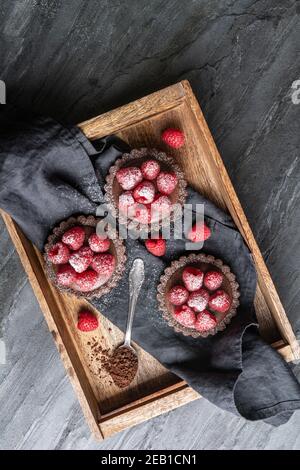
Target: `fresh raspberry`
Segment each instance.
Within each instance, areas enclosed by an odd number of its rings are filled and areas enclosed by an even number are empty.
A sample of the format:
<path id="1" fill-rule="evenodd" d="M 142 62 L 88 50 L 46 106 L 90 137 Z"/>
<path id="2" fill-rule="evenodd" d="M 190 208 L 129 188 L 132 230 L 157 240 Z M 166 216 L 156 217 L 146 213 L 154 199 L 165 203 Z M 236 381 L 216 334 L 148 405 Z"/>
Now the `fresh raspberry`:
<path id="1" fill-rule="evenodd" d="M 56 279 L 59 285 L 63 286 L 68 287 L 74 282 L 76 281 L 76 272 L 69 264 L 65 264 L 58 267 L 58 269 L 56 273 Z"/>
<path id="2" fill-rule="evenodd" d="M 77 250 L 82 247 L 83 244 L 85 239 L 85 232 L 84 228 L 80 226 L 77 226 L 70 229 L 64 233 L 62 237 L 62 241 L 66 244 L 73 250 Z"/>
<path id="3" fill-rule="evenodd" d="M 194 312 L 191 308 L 186 305 L 183 305 L 176 308 L 173 314 L 174 318 L 178 321 L 177 322 L 184 326 L 189 328 L 193 328 L 195 324 L 196 320 L 196 316 Z"/>
<path id="4" fill-rule="evenodd" d="M 134 190 L 133 195 L 136 202 L 143 204 L 149 204 L 153 202 L 155 195 L 155 188 L 154 184 L 149 181 L 142 181 Z"/>
<path id="5" fill-rule="evenodd" d="M 177 129 L 169 128 L 162 133 L 162 140 L 168 145 L 173 148 L 179 148 L 183 146 L 185 141 L 185 137 L 183 132 Z"/>
<path id="6" fill-rule="evenodd" d="M 153 239 L 149 239 L 145 240 L 145 244 L 146 248 L 149 252 L 155 256 L 160 257 L 164 255 L 166 251 L 166 241 L 160 237 L 159 238 Z"/>
<path id="7" fill-rule="evenodd" d="M 64 264 L 68 262 L 70 255 L 70 251 L 68 247 L 68 246 L 61 242 L 58 242 L 50 248 L 47 255 L 50 262 L 54 264 Z"/>
<path id="8" fill-rule="evenodd" d="M 200 269 L 193 267 L 189 266 L 191 267 L 187 267 L 183 270 L 182 277 L 184 284 L 188 291 L 193 292 L 198 290 L 202 287 L 204 274 L 203 273 Z"/>
<path id="9" fill-rule="evenodd" d="M 217 323 L 216 319 L 213 314 L 206 310 L 203 311 L 197 315 L 197 319 L 195 323 L 194 328 L 200 332 L 206 332 L 210 330 L 215 327 Z"/>
<path id="10" fill-rule="evenodd" d="M 189 293 L 185 287 L 180 285 L 177 285 L 170 289 L 168 296 L 169 301 L 174 305 L 178 306 L 183 304 L 187 302 L 189 295 Z"/>
<path id="11" fill-rule="evenodd" d="M 88 292 L 94 289 L 98 280 L 98 276 L 96 272 L 96 271 L 89 269 L 81 273 L 77 273 L 75 283 L 81 292 Z M 98 256 L 100 255 L 95 255 Z"/>
<path id="12" fill-rule="evenodd" d="M 104 254 L 99 254 L 94 256 L 92 261 L 91 266 L 100 276 L 106 279 L 108 279 L 112 274 L 115 268 L 115 258 L 112 254 L 106 253 Z"/>
<path id="13" fill-rule="evenodd" d="M 131 190 L 135 188 L 135 186 L 143 180 L 143 178 L 141 170 L 137 167 L 125 167 L 120 169 L 119 169 L 116 174 L 117 181 L 118 181 L 123 190 Z"/>
<path id="14" fill-rule="evenodd" d="M 217 271 L 208 271 L 204 276 L 204 286 L 208 289 L 212 291 L 219 289 L 222 284 L 223 280 L 223 275 L 221 272 Z"/>
<path id="15" fill-rule="evenodd" d="M 170 216 L 172 204 L 168 196 L 157 193 L 152 204 L 151 205 L 151 220 L 155 221 L 156 220 L 160 220 Z"/>
<path id="16" fill-rule="evenodd" d="M 196 243 L 202 242 L 208 239 L 211 235 L 211 231 L 209 227 L 204 223 L 197 223 L 192 226 L 192 227 L 189 232 L 187 238 L 191 241 L 195 243 Z"/>
<path id="17" fill-rule="evenodd" d="M 188 300 L 188 306 L 192 308 L 197 312 L 202 312 L 207 306 L 209 299 L 209 293 L 203 288 L 198 289 L 200 290 L 191 293 Z"/>
<path id="18" fill-rule="evenodd" d="M 178 182 L 176 174 L 172 172 L 161 172 L 158 176 L 156 181 L 158 190 L 161 193 L 166 195 L 170 195 L 174 190 Z"/>
<path id="19" fill-rule="evenodd" d="M 98 328 L 99 324 L 98 319 L 94 314 L 89 311 L 80 311 L 78 315 L 78 320 L 77 327 L 80 331 L 84 332 L 88 332 L 93 331 Z"/>
<path id="20" fill-rule="evenodd" d="M 151 212 L 150 207 L 142 204 L 136 203 L 128 209 L 128 217 L 142 224 L 146 224 L 150 223 L 151 219 Z"/>
<path id="21" fill-rule="evenodd" d="M 88 247 L 83 247 L 78 250 L 72 254 L 69 260 L 70 265 L 74 268 L 77 273 L 81 273 L 85 271 L 90 265 L 92 261 L 93 257 L 93 251 Z"/>
<path id="22" fill-rule="evenodd" d="M 119 198 L 119 210 L 124 213 L 126 214 L 127 213 L 129 208 L 135 204 L 135 202 L 132 191 L 126 191 L 120 195 Z"/>
<path id="23" fill-rule="evenodd" d="M 146 160 L 141 166 L 141 171 L 143 175 L 144 178 L 151 181 L 155 179 L 158 175 L 160 171 L 160 164 L 155 160 Z"/>
<path id="24" fill-rule="evenodd" d="M 106 252 L 110 247 L 110 242 L 109 238 L 107 238 L 105 234 L 101 235 L 96 234 L 98 233 L 92 233 L 88 240 L 89 245 L 93 252 L 99 253 Z"/>
<path id="25" fill-rule="evenodd" d="M 210 297 L 209 302 L 209 307 L 213 310 L 219 312 L 224 313 L 229 310 L 231 303 L 230 296 L 223 290 L 218 290 Z"/>

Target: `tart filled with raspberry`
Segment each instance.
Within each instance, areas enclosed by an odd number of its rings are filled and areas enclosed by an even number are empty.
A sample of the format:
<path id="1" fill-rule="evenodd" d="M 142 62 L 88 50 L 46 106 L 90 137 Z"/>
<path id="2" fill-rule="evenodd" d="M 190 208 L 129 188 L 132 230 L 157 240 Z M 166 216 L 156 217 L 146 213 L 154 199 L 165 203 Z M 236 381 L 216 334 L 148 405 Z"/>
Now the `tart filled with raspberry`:
<path id="1" fill-rule="evenodd" d="M 68 292 L 77 296 L 88 298 L 99 297 L 108 292 L 117 284 L 124 271 L 126 258 L 123 242 L 118 238 L 112 228 L 105 222 L 92 216 L 80 216 L 76 218 L 72 217 L 55 228 L 49 237 L 45 249 L 44 256 L 48 277 L 59 290 Z"/>
<path id="2" fill-rule="evenodd" d="M 106 179 L 106 199 L 114 213 L 118 215 L 121 223 L 125 223 L 129 226 L 134 226 L 145 229 L 152 227 L 158 228 L 180 216 L 180 208 L 184 204 L 186 196 L 186 183 L 183 173 L 173 159 L 162 152 L 155 149 L 143 148 L 139 150 L 135 149 L 126 154 L 112 166 Z"/>
<path id="3" fill-rule="evenodd" d="M 192 253 L 188 256 L 184 256 L 172 263 L 161 277 L 157 296 L 160 308 L 166 321 L 176 331 L 195 338 L 213 335 L 224 329 L 236 313 L 239 302 L 239 287 L 232 272 L 221 260 L 209 255 Z"/>

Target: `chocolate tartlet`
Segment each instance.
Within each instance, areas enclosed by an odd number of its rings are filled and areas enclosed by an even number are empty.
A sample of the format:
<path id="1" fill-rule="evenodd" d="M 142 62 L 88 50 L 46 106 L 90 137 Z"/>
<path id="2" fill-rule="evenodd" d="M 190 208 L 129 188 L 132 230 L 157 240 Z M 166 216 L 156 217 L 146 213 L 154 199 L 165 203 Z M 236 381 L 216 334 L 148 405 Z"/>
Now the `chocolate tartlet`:
<path id="1" fill-rule="evenodd" d="M 235 275 L 231 272 L 229 267 L 223 264 L 222 260 L 213 257 L 209 255 L 192 253 L 188 256 L 184 256 L 172 262 L 170 267 L 166 268 L 160 279 L 157 296 L 159 304 L 159 307 L 162 312 L 163 317 L 174 330 L 187 336 L 191 336 L 195 338 L 200 337 L 206 337 L 210 335 L 214 335 L 219 331 L 225 330 L 226 326 L 236 314 L 239 303 L 239 286 L 235 279 Z M 214 315 L 216 322 L 215 326 L 207 331 L 201 332 L 192 327 L 184 326 L 176 320 L 174 313 L 176 307 L 170 302 L 169 293 L 174 286 L 183 285 L 182 276 L 183 270 L 188 267 L 200 269 L 204 274 L 210 271 L 215 271 L 220 272 L 223 276 L 223 280 L 219 288 L 226 292 L 230 299 L 230 307 L 225 313 L 217 312 L 211 309 L 208 304 L 207 310 Z"/>
<path id="2" fill-rule="evenodd" d="M 112 273 L 109 278 L 105 279 L 99 275 L 99 279 L 95 283 L 90 291 L 81 291 L 77 284 L 74 282 L 67 286 L 61 285 L 57 279 L 57 273 L 61 265 L 52 263 L 49 258 L 49 252 L 57 243 L 61 242 L 63 235 L 69 230 L 75 227 L 83 227 L 85 234 L 84 247 L 87 248 L 89 236 L 96 232 L 96 228 L 101 219 L 93 216 L 79 216 L 77 217 L 72 217 L 65 221 L 61 222 L 59 226 L 55 227 L 50 235 L 44 248 L 44 257 L 47 274 L 52 283 L 56 286 L 58 290 L 72 294 L 78 297 L 83 297 L 89 299 L 96 297 L 98 298 L 107 293 L 116 286 L 124 271 L 126 260 L 125 247 L 122 240 L 118 238 L 116 232 L 109 224 L 104 222 L 103 229 L 110 241 L 110 245 L 106 253 L 113 256 L 115 264 Z"/>
<path id="3" fill-rule="evenodd" d="M 182 171 L 172 158 L 168 156 L 163 152 L 156 149 L 144 148 L 139 149 L 134 149 L 129 153 L 124 155 L 119 159 L 115 163 L 110 169 L 106 179 L 105 191 L 106 195 L 106 200 L 110 210 L 115 216 L 119 217 L 120 222 L 122 223 L 122 214 L 119 210 L 119 198 L 123 190 L 117 179 L 116 175 L 119 170 L 128 167 L 141 167 L 143 163 L 149 160 L 154 160 L 158 162 L 162 172 L 171 172 L 175 174 L 177 178 L 177 184 L 173 192 L 168 196 L 172 204 L 170 216 L 161 218 L 157 221 L 152 221 L 151 226 L 154 230 L 158 230 L 170 220 L 172 221 L 181 216 L 181 210 L 186 198 L 186 188 L 187 184 Z M 127 219 L 127 226 L 132 221 L 136 222 L 136 228 L 143 230 L 148 230 L 148 224 L 146 223 L 135 221 L 135 218 Z"/>

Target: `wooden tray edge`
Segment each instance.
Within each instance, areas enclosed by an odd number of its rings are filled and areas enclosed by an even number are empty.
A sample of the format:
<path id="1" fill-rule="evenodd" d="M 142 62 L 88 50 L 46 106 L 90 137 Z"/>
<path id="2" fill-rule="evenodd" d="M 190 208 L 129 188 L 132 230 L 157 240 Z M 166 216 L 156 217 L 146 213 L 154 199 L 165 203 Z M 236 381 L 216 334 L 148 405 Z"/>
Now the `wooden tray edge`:
<path id="1" fill-rule="evenodd" d="M 114 129 L 114 133 L 120 130 L 130 126 L 145 119 L 169 110 L 181 104 L 187 95 L 185 89 L 178 84 L 174 84 L 164 89 L 162 94 L 162 90 L 158 91 L 127 104 L 90 119 L 79 124 L 78 125 L 84 133 L 89 139 L 94 139 L 103 137 L 111 133 L 112 125 Z"/>

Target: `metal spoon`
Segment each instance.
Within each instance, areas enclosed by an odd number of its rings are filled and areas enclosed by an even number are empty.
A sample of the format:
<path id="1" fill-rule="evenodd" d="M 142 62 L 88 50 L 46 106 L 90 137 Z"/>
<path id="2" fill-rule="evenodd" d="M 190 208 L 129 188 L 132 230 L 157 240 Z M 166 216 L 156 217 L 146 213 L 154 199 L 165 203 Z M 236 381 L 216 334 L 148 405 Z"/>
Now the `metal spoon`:
<path id="1" fill-rule="evenodd" d="M 120 347 L 125 346 L 132 349 L 136 353 L 134 349 L 131 345 L 131 338 L 133 321 L 135 313 L 136 305 L 140 290 L 144 281 L 144 261 L 140 258 L 136 258 L 133 263 L 132 267 L 129 274 L 129 307 L 125 337 L 124 344 Z"/>
<path id="2" fill-rule="evenodd" d="M 126 378 L 120 370 L 118 376 L 113 373 L 111 373 L 113 379 L 119 387 L 127 386 L 132 381 L 136 374 L 138 366 L 138 360 L 136 351 L 131 345 L 131 337 L 133 321 L 134 318 L 137 300 L 140 292 L 141 287 L 144 281 L 144 263 L 142 259 L 136 258 L 133 263 L 132 267 L 129 274 L 129 308 L 124 343 L 116 348 L 113 354 L 112 363 L 118 362 L 121 354 L 124 366 L 124 375 L 126 372 Z M 131 361 L 133 368 L 129 373 L 126 365 Z M 130 351 L 129 357 L 127 353 L 124 357 L 124 348 Z M 134 360 L 132 362 L 132 356 Z"/>

